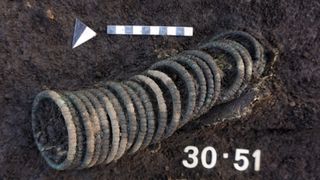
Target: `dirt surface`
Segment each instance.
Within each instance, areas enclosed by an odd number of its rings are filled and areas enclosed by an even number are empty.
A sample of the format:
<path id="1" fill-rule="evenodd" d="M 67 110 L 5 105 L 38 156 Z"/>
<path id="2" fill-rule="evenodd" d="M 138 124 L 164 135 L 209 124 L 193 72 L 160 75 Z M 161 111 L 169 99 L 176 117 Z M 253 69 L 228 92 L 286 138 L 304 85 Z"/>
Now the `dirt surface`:
<path id="1" fill-rule="evenodd" d="M 82 179 L 93 178 L 116 179 L 193 179 L 201 177 L 207 179 L 315 179 L 320 176 L 320 122 L 320 62 L 319 58 L 320 4 L 318 0 L 290 0 L 286 1 L 274 0 L 267 1 L 257 0 L 178 0 L 174 1 L 166 0 L 141 1 L 123 0 L 113 1 L 97 0 L 83 1 L 85 0 L 53 1 L 19 0 L 13 1 L 5 0 L 0 2 L 0 125 L 0 179 L 47 179 L 67 178 Z M 216 33 L 227 30 L 248 30 L 261 34 L 280 50 L 280 56 L 275 65 L 274 78 L 268 82 L 272 95 L 256 104 L 251 114 L 239 120 L 226 122 L 210 127 L 196 127 L 188 125 L 160 144 L 162 148 L 154 153 L 149 149 L 143 150 L 132 156 L 125 156 L 116 163 L 79 171 L 67 171 L 61 172 L 50 169 L 37 150 L 32 136 L 31 125 L 31 104 L 36 94 L 45 89 L 64 89 L 71 90 L 89 86 L 103 79 L 113 80 L 125 78 L 142 71 L 165 55 L 196 47 L 199 42 L 204 41 Z M 195 34 L 192 38 L 107 36 L 103 32 L 107 24 L 187 25 L 195 27 Z M 188 156 L 182 150 L 189 145 L 194 145 L 201 149 L 206 146 L 214 146 L 218 153 L 218 161 L 214 168 L 208 170 L 199 165 L 196 169 L 188 169 L 182 166 L 181 160 Z M 235 148 L 247 148 L 252 152 L 256 149 L 262 149 L 261 172 L 253 171 L 253 161 L 251 157 L 249 169 L 243 172 L 236 171 L 233 166 Z M 77 16 L 100 34 L 97 37 L 72 51 L 71 45 L 74 21 Z M 226 160 L 222 158 L 222 152 L 228 152 L 231 157 Z M 198 120 L 211 118 L 210 113 Z"/>

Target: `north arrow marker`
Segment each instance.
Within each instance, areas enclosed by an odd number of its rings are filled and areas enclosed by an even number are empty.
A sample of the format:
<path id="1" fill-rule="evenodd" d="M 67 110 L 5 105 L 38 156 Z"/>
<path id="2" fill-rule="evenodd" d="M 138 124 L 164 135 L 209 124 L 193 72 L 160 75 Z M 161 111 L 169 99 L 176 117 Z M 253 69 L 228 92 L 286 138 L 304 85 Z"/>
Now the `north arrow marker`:
<path id="1" fill-rule="evenodd" d="M 87 26 L 82 22 L 78 19 L 76 19 L 74 30 L 73 40 L 72 44 L 72 48 L 75 48 L 79 46 L 85 42 L 91 39 L 97 35 L 97 33 Z"/>

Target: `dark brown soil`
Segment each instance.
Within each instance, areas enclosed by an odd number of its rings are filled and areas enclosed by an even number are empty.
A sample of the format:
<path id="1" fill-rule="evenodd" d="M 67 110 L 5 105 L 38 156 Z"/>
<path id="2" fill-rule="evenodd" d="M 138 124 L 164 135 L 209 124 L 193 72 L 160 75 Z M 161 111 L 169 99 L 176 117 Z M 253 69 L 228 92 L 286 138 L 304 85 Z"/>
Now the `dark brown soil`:
<path id="1" fill-rule="evenodd" d="M 140 1 L 124 0 L 113 1 L 97 0 L 42 1 L 30 0 L 5 0 L 0 2 L 0 113 L 0 179 L 10 179 L 21 178 L 25 179 L 90 178 L 119 179 L 171 179 L 184 178 L 193 179 L 202 177 L 208 179 L 315 179 L 320 176 L 320 117 L 320 62 L 319 58 L 320 4 L 318 0 L 271 0 L 267 1 L 259 0 L 178 0 L 174 1 L 166 0 Z M 199 127 L 187 126 L 162 143 L 160 151 L 153 153 L 147 149 L 139 152 L 133 156 L 126 156 L 116 163 L 79 171 L 69 171 L 61 172 L 50 169 L 41 156 L 34 143 L 31 126 L 31 104 L 36 94 L 45 89 L 64 89 L 71 90 L 89 86 L 103 79 L 115 80 L 125 78 L 142 71 L 163 56 L 185 49 L 191 49 L 216 33 L 227 30 L 247 30 L 261 34 L 280 50 L 280 57 L 275 66 L 274 78 L 268 83 L 273 95 L 257 103 L 250 115 L 239 120 L 226 122 L 210 127 Z M 192 38 L 108 36 L 103 34 L 106 24 L 186 25 L 195 27 L 195 34 Z M 205 146 L 214 146 L 218 153 L 218 162 L 215 168 L 207 170 L 200 166 L 191 170 L 183 167 L 181 161 L 188 156 L 182 150 L 189 145 L 196 145 L 201 149 Z M 236 171 L 233 167 L 233 155 L 227 160 L 222 159 L 222 152 L 234 154 L 235 148 L 262 149 L 261 172 L 254 172 L 252 164 L 246 172 Z M 72 51 L 71 46 L 74 21 L 76 16 L 99 32 L 99 36 Z M 210 118 L 210 114 L 198 120 Z"/>
<path id="2" fill-rule="evenodd" d="M 48 157 L 52 161 L 56 163 L 61 163 L 66 157 L 67 152 L 68 148 L 68 134 L 65 121 L 58 106 L 52 101 L 48 99 L 44 99 L 40 101 L 40 102 L 36 109 L 34 115 L 34 122 L 33 128 L 35 139 L 37 139 L 37 143 L 41 146 L 46 157 Z"/>

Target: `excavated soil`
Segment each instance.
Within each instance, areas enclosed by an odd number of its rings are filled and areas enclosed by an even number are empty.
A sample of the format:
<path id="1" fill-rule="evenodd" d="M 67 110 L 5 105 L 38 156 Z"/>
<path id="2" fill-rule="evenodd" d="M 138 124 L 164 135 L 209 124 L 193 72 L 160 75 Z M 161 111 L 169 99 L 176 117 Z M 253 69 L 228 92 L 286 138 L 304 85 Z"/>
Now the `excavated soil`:
<path id="1" fill-rule="evenodd" d="M 256 179 L 315 179 L 320 176 L 320 130 L 319 115 L 320 103 L 320 62 L 319 58 L 320 4 L 318 0 L 271 0 L 267 1 L 257 0 L 178 0 L 174 1 L 166 0 L 139 1 L 127 0 L 110 1 L 100 0 L 39 1 L 33 0 L 5 0 L 0 2 L 0 126 L 0 179 L 55 179 L 62 178 L 85 179 L 91 178 L 118 179 Z M 256 103 L 250 114 L 237 120 L 224 122 L 211 127 L 188 125 L 163 142 L 159 150 L 145 149 L 132 156 L 125 156 L 116 163 L 79 171 L 55 171 L 47 165 L 37 149 L 32 136 L 31 119 L 31 105 L 36 94 L 45 89 L 72 90 L 90 86 L 103 79 L 112 80 L 125 78 L 142 71 L 159 59 L 186 49 L 192 49 L 215 34 L 226 30 L 244 30 L 263 35 L 275 47 L 279 49 L 280 55 L 278 60 L 274 65 L 274 76 L 268 80 L 268 87 L 271 91 L 271 95 Z M 104 32 L 106 24 L 186 25 L 195 27 L 194 37 L 152 37 L 106 36 Z M 188 156 L 182 150 L 189 145 L 194 145 L 201 149 L 206 146 L 214 146 L 218 153 L 218 160 L 214 169 L 206 169 L 199 165 L 196 169 L 186 169 L 180 161 Z M 253 171 L 253 161 L 251 157 L 249 169 L 241 173 L 233 168 L 235 148 L 246 148 L 252 152 L 256 149 L 261 149 L 261 171 L 257 172 Z M 99 33 L 98 37 L 73 50 L 71 45 L 74 22 L 76 16 Z M 226 160 L 222 158 L 223 152 L 228 152 L 231 156 Z M 210 113 L 196 121 L 213 118 Z"/>

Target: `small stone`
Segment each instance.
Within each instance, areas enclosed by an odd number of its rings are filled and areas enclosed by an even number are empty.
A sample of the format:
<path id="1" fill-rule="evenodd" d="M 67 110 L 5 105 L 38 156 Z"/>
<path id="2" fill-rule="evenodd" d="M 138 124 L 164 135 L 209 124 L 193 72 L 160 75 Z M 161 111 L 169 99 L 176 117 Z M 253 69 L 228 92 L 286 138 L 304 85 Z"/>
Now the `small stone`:
<path id="1" fill-rule="evenodd" d="M 165 166 L 165 170 L 168 171 L 170 170 L 169 166 Z"/>
<path id="2" fill-rule="evenodd" d="M 46 12 L 46 14 L 49 19 L 54 20 L 55 18 L 55 17 L 51 9 L 48 9 Z"/>
<path id="3" fill-rule="evenodd" d="M 297 104 L 293 101 L 288 104 L 292 107 L 295 107 L 296 105 Z"/>
<path id="4" fill-rule="evenodd" d="M 28 1 L 27 0 L 26 5 L 29 9 L 30 8 L 32 7 L 31 3 Z"/>
<path id="5" fill-rule="evenodd" d="M 304 57 L 308 59 L 309 59 L 311 55 L 310 54 L 310 53 L 305 51 L 304 53 L 303 51 L 303 55 L 302 53 L 303 57 Z"/>

